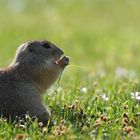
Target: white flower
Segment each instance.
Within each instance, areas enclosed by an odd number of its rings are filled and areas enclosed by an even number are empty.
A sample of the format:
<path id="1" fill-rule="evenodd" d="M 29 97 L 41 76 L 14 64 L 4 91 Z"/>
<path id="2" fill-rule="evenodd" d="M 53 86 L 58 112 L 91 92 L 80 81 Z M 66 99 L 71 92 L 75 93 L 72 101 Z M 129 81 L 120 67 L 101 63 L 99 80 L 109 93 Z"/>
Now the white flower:
<path id="1" fill-rule="evenodd" d="M 134 99 L 138 100 L 139 102 L 140 100 L 140 92 L 132 92 L 131 94 L 131 98 Z"/>
<path id="2" fill-rule="evenodd" d="M 87 93 L 87 89 L 88 88 L 84 87 L 80 90 L 84 93 Z"/>
<path id="3" fill-rule="evenodd" d="M 119 78 L 124 78 L 131 79 L 136 78 L 136 72 L 132 70 L 128 70 L 124 68 L 118 67 L 116 70 L 116 77 Z"/>
<path id="4" fill-rule="evenodd" d="M 109 99 L 104 92 L 101 96 L 102 99 L 106 101 L 110 100 Z"/>

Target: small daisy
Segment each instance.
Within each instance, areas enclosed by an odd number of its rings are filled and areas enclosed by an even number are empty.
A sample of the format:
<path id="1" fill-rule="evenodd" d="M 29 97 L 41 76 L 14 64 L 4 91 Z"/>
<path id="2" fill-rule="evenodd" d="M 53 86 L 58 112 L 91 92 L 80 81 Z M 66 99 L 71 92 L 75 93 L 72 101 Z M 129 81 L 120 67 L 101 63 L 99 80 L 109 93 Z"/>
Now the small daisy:
<path id="1" fill-rule="evenodd" d="M 110 100 L 109 99 L 104 92 L 101 96 L 102 99 L 106 101 Z"/>
<path id="2" fill-rule="evenodd" d="M 131 98 L 134 99 L 138 100 L 139 102 L 140 100 L 140 92 L 132 92 L 131 94 Z"/>
<path id="3" fill-rule="evenodd" d="M 84 86 L 81 90 L 81 92 L 86 93 L 87 93 L 87 88 L 85 87 Z"/>

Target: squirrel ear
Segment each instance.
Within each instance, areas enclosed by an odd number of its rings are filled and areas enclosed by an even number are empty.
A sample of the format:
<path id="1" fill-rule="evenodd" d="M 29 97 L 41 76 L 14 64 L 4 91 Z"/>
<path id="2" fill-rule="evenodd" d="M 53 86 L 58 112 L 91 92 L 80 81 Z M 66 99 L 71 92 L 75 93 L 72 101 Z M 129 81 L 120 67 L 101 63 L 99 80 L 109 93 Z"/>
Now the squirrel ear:
<path id="1" fill-rule="evenodd" d="M 42 41 L 42 47 L 46 49 L 50 49 L 51 47 L 51 46 L 48 42 L 44 41 L 43 43 Z"/>

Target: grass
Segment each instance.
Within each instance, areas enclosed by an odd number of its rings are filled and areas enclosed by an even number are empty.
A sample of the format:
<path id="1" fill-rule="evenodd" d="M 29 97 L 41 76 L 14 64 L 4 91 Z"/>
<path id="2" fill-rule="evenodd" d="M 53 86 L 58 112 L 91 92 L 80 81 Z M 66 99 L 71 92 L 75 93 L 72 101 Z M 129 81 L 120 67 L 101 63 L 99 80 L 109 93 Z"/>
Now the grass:
<path id="1" fill-rule="evenodd" d="M 139 139 L 140 129 L 140 106 L 138 97 L 130 94 L 133 93 L 140 92 L 140 63 L 139 59 L 140 49 L 140 31 L 139 6 L 140 2 L 137 0 L 112 1 L 108 0 L 73 0 L 69 1 L 59 0 L 38 1 L 28 0 L 16 0 L 10 1 L 0 0 L 0 43 L 0 63 L 1 67 L 8 65 L 13 58 L 17 47 L 23 42 L 35 39 L 47 39 L 60 46 L 71 59 L 71 65 L 67 67 L 61 80 L 60 85 L 56 83 L 54 87 L 47 91 L 44 97 L 45 103 L 49 106 L 53 113 L 53 118 L 54 124 L 51 128 L 45 127 L 42 130 L 35 121 L 31 126 L 26 125 L 13 126 L 2 119 L 0 121 L 0 139 L 13 139 L 24 138 L 28 140 L 33 139 L 116 139 Z"/>

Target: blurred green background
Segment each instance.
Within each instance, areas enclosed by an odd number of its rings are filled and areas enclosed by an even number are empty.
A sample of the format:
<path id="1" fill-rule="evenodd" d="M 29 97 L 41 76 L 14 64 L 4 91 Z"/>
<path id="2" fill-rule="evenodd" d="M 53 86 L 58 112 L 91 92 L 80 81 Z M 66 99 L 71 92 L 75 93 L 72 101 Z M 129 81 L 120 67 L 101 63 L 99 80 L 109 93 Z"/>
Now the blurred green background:
<path id="1" fill-rule="evenodd" d="M 108 135 L 112 140 L 117 136 L 124 134 L 121 138 L 119 137 L 116 139 L 125 139 L 126 134 L 124 129 L 122 120 L 126 119 L 122 113 L 129 114 L 129 120 L 128 124 L 134 128 L 137 138 L 134 134 L 134 139 L 139 139 L 140 129 L 140 122 L 139 115 L 135 120 L 136 114 L 140 112 L 139 100 L 140 96 L 136 96 L 140 90 L 139 77 L 140 79 L 140 0 L 0 0 L 0 67 L 7 66 L 12 60 L 19 45 L 26 41 L 32 40 L 47 39 L 63 49 L 66 55 L 70 56 L 71 60 L 70 65 L 66 69 L 60 83 L 63 86 L 56 86 L 56 88 L 50 89 L 51 92 L 44 98 L 45 102 L 48 106 L 53 108 L 54 114 L 53 118 L 56 122 L 55 128 L 63 118 L 68 122 L 72 122 L 70 127 L 74 135 L 78 138 L 88 139 L 89 136 L 94 139 L 91 135 L 92 130 L 95 130 L 100 140 L 105 134 L 105 139 L 108 139 Z M 0 138 L 14 138 L 12 135 L 19 133 L 21 129 L 15 129 L 7 127 L 1 127 Z M 83 108 L 88 118 L 77 119 L 77 116 L 72 115 L 80 112 L 77 110 L 69 110 L 69 105 L 73 105 L 75 99 L 79 105 L 79 109 Z M 108 116 L 107 123 L 102 123 L 99 130 L 93 127 L 96 122 L 102 113 Z M 31 130 L 29 126 L 29 131 L 25 129 L 28 137 L 39 139 L 42 134 L 35 128 Z M 85 128 L 81 127 L 81 120 L 83 119 L 84 123 Z M 49 133 L 46 134 L 45 138 L 51 134 Z M 65 104 L 68 108 L 64 109 Z M 66 110 L 71 111 L 68 114 Z M 132 125 L 131 119 L 134 123 Z"/>
<path id="2" fill-rule="evenodd" d="M 120 67 L 133 70 L 137 72 L 137 74 L 140 69 L 140 63 L 139 59 L 140 51 L 140 0 L 115 0 L 117 1 L 109 0 L 68 0 L 70 1 L 62 0 L 0 0 L 0 66 L 5 66 L 9 64 L 13 58 L 16 50 L 19 45 L 24 42 L 29 40 L 46 39 L 51 41 L 56 44 L 60 47 L 64 49 L 66 55 L 69 55 L 71 59 L 71 67 L 70 65 L 65 74 L 67 79 L 71 74 L 73 79 L 78 73 L 80 77 L 88 74 L 90 78 L 96 75 L 101 71 L 100 75 L 105 73 L 105 72 L 109 75 L 114 73 L 117 68 Z M 72 66 L 73 65 L 79 66 L 78 67 Z"/>

